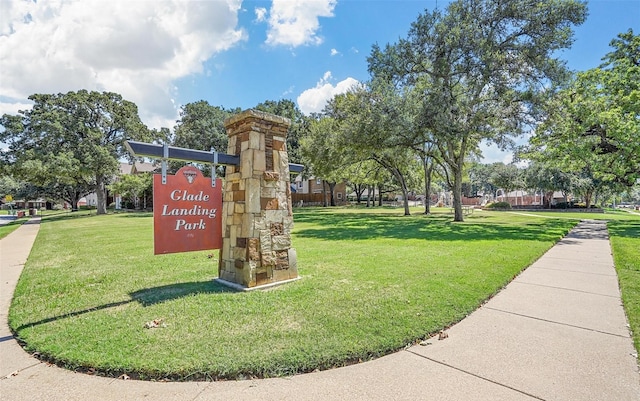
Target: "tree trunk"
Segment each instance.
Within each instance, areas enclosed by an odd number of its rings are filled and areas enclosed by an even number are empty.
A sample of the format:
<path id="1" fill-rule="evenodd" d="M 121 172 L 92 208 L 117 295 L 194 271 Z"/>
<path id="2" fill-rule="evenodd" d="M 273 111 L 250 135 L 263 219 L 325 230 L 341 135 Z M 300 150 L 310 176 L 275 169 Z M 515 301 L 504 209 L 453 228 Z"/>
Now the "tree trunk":
<path id="1" fill-rule="evenodd" d="M 71 206 L 71 210 L 73 211 L 77 211 L 78 209 L 78 202 L 81 196 L 79 195 L 81 194 L 76 191 L 65 191 L 68 197 L 63 200 L 67 201 Z"/>
<path id="2" fill-rule="evenodd" d="M 463 222 L 464 220 L 462 208 L 462 201 L 461 197 L 462 191 L 462 165 L 460 164 L 455 168 L 454 175 L 453 202 L 454 210 L 454 221 L 459 222 Z"/>
<path id="3" fill-rule="evenodd" d="M 327 198 L 327 194 L 326 181 L 322 180 L 323 198 L 323 207 L 327 207 L 328 205 Z"/>
<path id="4" fill-rule="evenodd" d="M 373 186 L 369 185 L 367 187 L 367 193 L 368 191 L 366 206 L 368 209 L 371 205 L 371 195 L 373 191 Z M 375 205 L 375 198 L 374 196 L 373 205 L 374 207 Z"/>
<path id="5" fill-rule="evenodd" d="M 408 189 L 406 183 L 406 181 L 403 175 L 397 168 L 393 168 L 392 170 L 393 174 L 400 184 L 403 196 L 404 209 L 404 213 L 405 217 L 410 215 L 408 196 Z"/>
<path id="6" fill-rule="evenodd" d="M 335 182 L 329 182 L 330 200 L 330 206 L 334 207 L 336 206 L 334 192 L 336 184 Z"/>
<path id="7" fill-rule="evenodd" d="M 428 163 L 429 158 L 424 156 L 423 160 L 423 164 L 425 179 L 425 200 L 424 198 L 425 206 L 425 210 L 424 214 L 430 214 L 430 198 L 431 182 L 432 168 L 433 170 L 432 164 Z"/>
<path id="8" fill-rule="evenodd" d="M 96 175 L 96 184 L 97 206 L 96 204 L 97 209 L 96 213 L 99 215 L 106 214 L 106 191 L 104 179 L 104 176 L 100 175 Z"/>
<path id="9" fill-rule="evenodd" d="M 383 193 L 382 188 L 380 184 L 378 184 L 378 206 L 383 206 Z M 374 188 L 374 207 L 375 205 L 375 186 Z"/>
<path id="10" fill-rule="evenodd" d="M 356 200 L 358 205 L 361 204 L 361 198 L 365 188 L 365 185 L 363 184 L 356 184 L 354 187 L 354 188 L 356 195 Z"/>
<path id="11" fill-rule="evenodd" d="M 589 209 L 591 205 L 591 201 L 593 196 L 593 190 L 586 190 L 585 193 L 584 198 L 585 196 L 585 204 L 587 209 Z"/>

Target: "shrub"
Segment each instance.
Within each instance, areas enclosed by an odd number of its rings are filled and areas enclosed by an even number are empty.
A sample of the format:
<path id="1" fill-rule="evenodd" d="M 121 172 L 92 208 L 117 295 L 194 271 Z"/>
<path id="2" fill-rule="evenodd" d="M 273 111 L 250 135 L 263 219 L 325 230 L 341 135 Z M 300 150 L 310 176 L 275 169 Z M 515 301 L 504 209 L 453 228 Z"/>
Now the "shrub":
<path id="1" fill-rule="evenodd" d="M 565 209 L 572 208 L 572 206 L 571 202 L 559 202 L 552 206 L 552 208 L 557 209 Z"/>
<path id="2" fill-rule="evenodd" d="M 509 202 L 503 201 L 501 202 L 494 202 L 487 205 L 486 204 L 486 208 L 493 209 L 511 209 L 511 205 Z"/>

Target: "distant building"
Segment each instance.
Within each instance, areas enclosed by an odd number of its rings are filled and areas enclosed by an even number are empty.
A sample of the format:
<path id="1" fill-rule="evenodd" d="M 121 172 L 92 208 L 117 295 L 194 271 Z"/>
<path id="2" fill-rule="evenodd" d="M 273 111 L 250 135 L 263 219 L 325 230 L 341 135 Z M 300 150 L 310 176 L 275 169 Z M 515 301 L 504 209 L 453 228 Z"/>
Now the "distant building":
<path id="1" fill-rule="evenodd" d="M 119 174 L 113 179 L 117 180 L 119 176 L 124 175 L 134 174 L 148 172 L 154 172 L 158 168 L 158 164 L 143 162 L 135 162 L 134 164 L 124 163 L 120 163 L 119 170 Z M 77 206 L 97 206 L 97 193 L 91 193 L 80 199 Z M 115 206 L 115 209 L 121 209 L 122 199 L 120 195 L 107 193 L 107 206 L 114 202 Z"/>
<path id="2" fill-rule="evenodd" d="M 319 206 L 324 204 L 323 197 L 326 190 L 326 203 L 330 205 L 330 187 L 328 183 L 322 179 L 317 177 L 303 178 L 302 175 L 298 175 L 291 184 L 292 202 L 294 206 Z M 347 201 L 347 188 L 345 182 L 340 182 L 335 185 L 333 189 L 333 194 L 336 205 L 344 205 Z"/>

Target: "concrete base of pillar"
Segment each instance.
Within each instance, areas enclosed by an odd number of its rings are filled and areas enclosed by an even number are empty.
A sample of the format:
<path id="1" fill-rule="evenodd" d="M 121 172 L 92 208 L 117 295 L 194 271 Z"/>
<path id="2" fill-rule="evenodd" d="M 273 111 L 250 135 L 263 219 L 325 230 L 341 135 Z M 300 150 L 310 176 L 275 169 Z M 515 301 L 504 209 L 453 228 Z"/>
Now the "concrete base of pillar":
<path id="1" fill-rule="evenodd" d="M 249 291 L 259 290 L 266 289 L 293 282 L 301 279 L 302 277 L 298 276 L 298 277 L 291 279 L 275 282 L 257 286 L 251 287 L 246 287 L 239 284 L 218 278 L 214 279 L 214 282 L 220 284 L 238 291 L 248 292 Z"/>

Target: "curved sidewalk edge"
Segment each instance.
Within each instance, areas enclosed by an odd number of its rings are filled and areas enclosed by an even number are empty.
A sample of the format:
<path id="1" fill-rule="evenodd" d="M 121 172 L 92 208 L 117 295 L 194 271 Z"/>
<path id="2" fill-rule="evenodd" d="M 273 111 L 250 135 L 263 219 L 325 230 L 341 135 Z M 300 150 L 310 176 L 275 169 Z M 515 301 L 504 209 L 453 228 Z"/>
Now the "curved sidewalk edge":
<path id="1" fill-rule="evenodd" d="M 435 338 L 403 351 L 369 362 L 342 368 L 284 378 L 220 382 L 160 383 L 112 379 L 71 372 L 36 360 L 23 351 L 7 331 L 7 291 L 13 276 L 19 273 L 28 255 L 27 243 L 37 232 L 37 225 L 24 226 L 0 242 L 2 278 L 1 368 L 0 392 L 2 400 L 138 400 L 149 399 L 174 400 L 446 400 L 640 400 L 640 375 L 621 302 L 605 222 L 582 222 L 567 236 L 487 303 L 448 331 L 449 337 L 441 341 Z M 5 263 L 5 251 L 15 252 L 14 261 Z"/>

